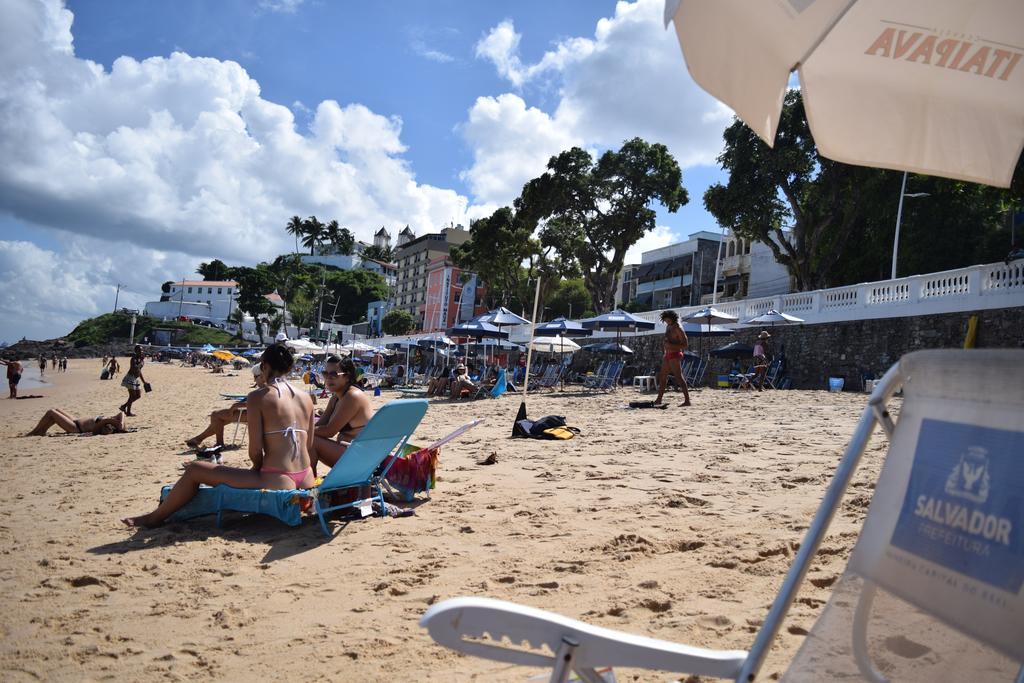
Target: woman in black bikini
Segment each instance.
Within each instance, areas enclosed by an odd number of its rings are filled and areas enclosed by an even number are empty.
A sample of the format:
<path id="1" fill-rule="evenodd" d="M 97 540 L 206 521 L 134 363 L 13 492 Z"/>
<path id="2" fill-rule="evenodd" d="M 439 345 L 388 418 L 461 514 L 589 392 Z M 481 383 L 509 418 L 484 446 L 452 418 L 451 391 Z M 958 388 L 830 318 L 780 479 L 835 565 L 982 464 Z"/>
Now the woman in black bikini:
<path id="1" fill-rule="evenodd" d="M 321 461 L 332 468 L 342 456 L 349 443 L 358 435 L 372 417 L 373 409 L 368 397 L 356 384 L 358 374 L 351 360 L 343 360 L 335 356 L 329 356 L 325 364 L 324 377 L 327 389 L 333 393 L 322 415 L 316 422 L 312 466 L 315 474 L 317 470 L 317 463 Z M 337 442 L 331 439 L 337 435 Z"/>
<path id="2" fill-rule="evenodd" d="M 97 416 L 93 418 L 79 419 L 59 409 L 54 408 L 47 411 L 34 429 L 25 436 L 44 436 L 49 428 L 56 425 L 60 427 L 67 433 L 102 435 L 125 431 L 123 419 L 124 415 L 120 413 L 113 417 Z"/>
<path id="3" fill-rule="evenodd" d="M 230 467 L 199 460 L 188 462 L 183 475 L 156 509 L 148 514 L 121 520 L 128 526 L 156 527 L 194 497 L 201 484 L 212 486 L 223 484 L 236 488 L 288 490 L 311 487 L 315 480 L 310 464 L 310 458 L 314 421 L 312 400 L 306 393 L 296 391 L 284 380 L 294 362 L 287 347 L 275 344 L 267 349 L 261 357 L 262 376 L 266 386 L 249 393 L 246 400 L 249 441 L 248 452 L 253 468 Z"/>

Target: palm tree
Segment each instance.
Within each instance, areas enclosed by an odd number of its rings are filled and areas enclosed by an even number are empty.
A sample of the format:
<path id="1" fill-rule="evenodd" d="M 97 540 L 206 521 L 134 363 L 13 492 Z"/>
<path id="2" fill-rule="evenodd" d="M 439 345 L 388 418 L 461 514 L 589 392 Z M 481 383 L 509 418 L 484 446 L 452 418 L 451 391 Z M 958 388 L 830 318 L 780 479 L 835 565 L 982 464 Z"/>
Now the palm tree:
<path id="1" fill-rule="evenodd" d="M 290 220 L 286 227 L 286 231 L 295 237 L 295 251 L 298 252 L 298 238 L 305 235 L 306 227 L 304 221 L 298 216 L 293 216 Z"/>
<path id="2" fill-rule="evenodd" d="M 327 235 L 326 226 L 314 216 L 310 216 L 304 223 L 304 236 L 302 240 L 302 246 L 310 248 L 310 254 L 313 255 L 315 247 L 322 245 Z"/>

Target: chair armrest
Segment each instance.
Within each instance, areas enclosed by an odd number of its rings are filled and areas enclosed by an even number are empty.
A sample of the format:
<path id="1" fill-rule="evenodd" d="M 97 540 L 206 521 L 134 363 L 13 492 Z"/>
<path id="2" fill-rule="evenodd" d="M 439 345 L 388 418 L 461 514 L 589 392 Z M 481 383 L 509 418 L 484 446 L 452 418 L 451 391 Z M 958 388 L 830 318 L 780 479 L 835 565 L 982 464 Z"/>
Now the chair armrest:
<path id="1" fill-rule="evenodd" d="M 558 652 L 564 637 L 570 638 L 579 644 L 575 651 L 574 670 L 609 666 L 634 667 L 733 679 L 738 675 L 747 655 L 745 651 L 716 651 L 626 633 L 592 625 L 545 611 L 504 601 L 485 598 L 454 598 L 432 606 L 419 621 L 436 642 L 459 652 L 503 662 L 529 666 L 554 667 L 554 657 L 540 650 L 546 645 L 552 653 Z M 486 633 L 491 643 L 482 642 Z M 482 639 L 476 642 L 465 637 Z"/>

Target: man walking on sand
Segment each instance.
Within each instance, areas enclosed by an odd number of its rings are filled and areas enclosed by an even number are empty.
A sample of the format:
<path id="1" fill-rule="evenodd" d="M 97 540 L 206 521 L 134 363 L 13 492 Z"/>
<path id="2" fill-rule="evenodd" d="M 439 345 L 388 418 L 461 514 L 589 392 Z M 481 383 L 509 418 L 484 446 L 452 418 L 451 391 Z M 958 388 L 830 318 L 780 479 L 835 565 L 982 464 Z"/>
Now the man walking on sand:
<path id="1" fill-rule="evenodd" d="M 661 404 L 667 385 L 669 373 L 674 377 L 677 388 L 681 388 L 685 399 L 681 406 L 691 406 L 687 385 L 682 373 L 681 362 L 688 345 L 688 338 L 678 322 L 678 315 L 672 310 L 662 311 L 661 319 L 666 325 L 666 333 L 664 343 L 664 353 L 660 370 L 657 376 L 659 391 L 655 405 Z"/>
<path id="2" fill-rule="evenodd" d="M 17 399 L 17 386 L 21 379 L 22 365 L 17 359 L 9 361 L 0 360 L 0 364 L 7 365 L 7 378 L 10 392 L 9 399 Z"/>

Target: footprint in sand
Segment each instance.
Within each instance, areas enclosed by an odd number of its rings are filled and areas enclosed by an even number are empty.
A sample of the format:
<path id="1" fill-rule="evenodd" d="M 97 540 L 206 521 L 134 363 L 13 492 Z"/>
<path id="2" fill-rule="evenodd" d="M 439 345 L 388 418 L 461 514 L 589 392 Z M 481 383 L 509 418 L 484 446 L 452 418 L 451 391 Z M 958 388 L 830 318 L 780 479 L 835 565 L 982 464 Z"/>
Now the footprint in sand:
<path id="1" fill-rule="evenodd" d="M 885 645 L 886 649 L 898 656 L 908 659 L 917 659 L 932 652 L 931 648 L 911 640 L 901 635 L 888 637 L 885 641 Z"/>

